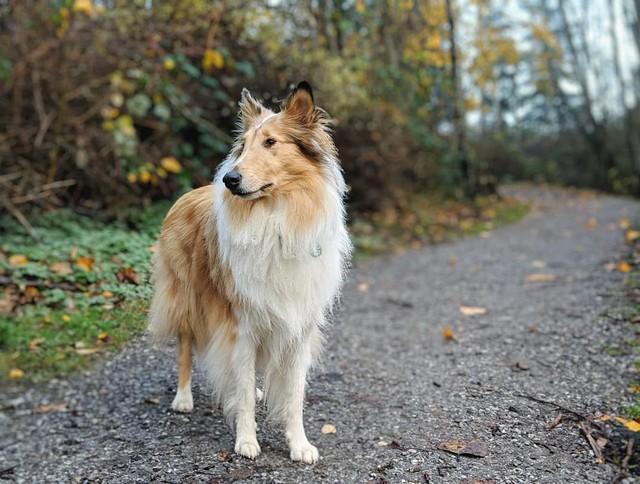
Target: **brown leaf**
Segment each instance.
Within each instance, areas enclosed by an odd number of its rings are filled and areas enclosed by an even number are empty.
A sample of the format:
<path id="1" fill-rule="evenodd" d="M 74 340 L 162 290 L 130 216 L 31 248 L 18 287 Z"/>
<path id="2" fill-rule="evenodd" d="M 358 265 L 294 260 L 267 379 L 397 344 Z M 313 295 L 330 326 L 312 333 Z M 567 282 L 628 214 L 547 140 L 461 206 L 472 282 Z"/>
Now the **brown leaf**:
<path id="1" fill-rule="evenodd" d="M 54 273 L 62 275 L 66 275 L 70 274 L 74 271 L 73 270 L 69 265 L 68 263 L 64 262 L 54 262 L 49 266 L 49 270 Z"/>
<path id="2" fill-rule="evenodd" d="M 119 282 L 123 283 L 126 282 L 138 285 L 141 283 L 141 277 L 132 267 L 128 267 L 116 273 L 116 276 Z"/>
<path id="3" fill-rule="evenodd" d="M 32 409 L 32 413 L 37 414 L 43 414 L 55 412 L 61 412 L 67 410 L 69 403 L 59 403 L 57 404 L 50 404 L 40 405 Z"/>
<path id="4" fill-rule="evenodd" d="M 553 274 L 532 274 L 528 276 L 527 275 L 526 281 L 529 282 L 552 282 L 556 280 L 556 276 Z"/>
<path id="5" fill-rule="evenodd" d="M 479 440 L 468 441 L 457 439 L 452 440 L 441 443 L 437 448 L 458 455 L 477 457 L 486 457 L 488 454 L 488 449 L 487 444 Z"/>
<path id="6" fill-rule="evenodd" d="M 76 264 L 86 272 L 91 271 L 95 261 L 93 257 L 91 256 L 86 256 L 84 257 L 80 257 L 76 262 Z"/>
<path id="7" fill-rule="evenodd" d="M 631 267 L 629 263 L 622 261 L 616 263 L 616 268 L 619 272 L 626 273 L 630 272 L 631 271 Z"/>
<path id="8" fill-rule="evenodd" d="M 225 451 L 221 451 L 217 453 L 217 458 L 219 462 L 230 462 L 232 459 L 230 453 L 229 453 Z"/>
<path id="9" fill-rule="evenodd" d="M 321 433 L 326 435 L 327 434 L 335 434 L 337 431 L 336 427 L 332 424 L 324 424 L 321 429 Z"/>

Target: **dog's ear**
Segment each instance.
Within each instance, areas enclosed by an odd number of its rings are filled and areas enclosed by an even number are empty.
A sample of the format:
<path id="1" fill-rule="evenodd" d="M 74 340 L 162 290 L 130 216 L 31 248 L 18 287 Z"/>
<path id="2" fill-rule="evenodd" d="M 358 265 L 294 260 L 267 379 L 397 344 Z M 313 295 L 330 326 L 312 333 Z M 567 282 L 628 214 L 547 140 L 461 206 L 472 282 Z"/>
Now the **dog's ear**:
<path id="1" fill-rule="evenodd" d="M 308 82 L 302 80 L 298 85 L 291 93 L 284 102 L 282 110 L 286 115 L 294 119 L 299 123 L 303 125 L 311 125 L 316 119 L 316 110 L 313 97 L 312 89 Z"/>
<path id="2" fill-rule="evenodd" d="M 251 96 L 250 92 L 245 88 L 243 88 L 239 105 L 239 124 L 243 131 L 246 131 L 263 112 L 266 108 L 261 103 Z"/>

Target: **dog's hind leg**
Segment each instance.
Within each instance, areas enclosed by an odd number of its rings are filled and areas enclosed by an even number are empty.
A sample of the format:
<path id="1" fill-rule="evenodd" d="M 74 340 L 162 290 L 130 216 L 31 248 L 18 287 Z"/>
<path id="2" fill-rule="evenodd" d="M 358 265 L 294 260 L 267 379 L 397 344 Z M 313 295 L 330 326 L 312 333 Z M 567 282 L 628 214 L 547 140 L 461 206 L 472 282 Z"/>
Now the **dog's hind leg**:
<path id="1" fill-rule="evenodd" d="M 190 412 L 193 408 L 193 399 L 191 389 L 192 365 L 192 335 L 187 332 L 180 332 L 178 336 L 178 386 L 176 394 L 171 407 L 177 412 Z"/>

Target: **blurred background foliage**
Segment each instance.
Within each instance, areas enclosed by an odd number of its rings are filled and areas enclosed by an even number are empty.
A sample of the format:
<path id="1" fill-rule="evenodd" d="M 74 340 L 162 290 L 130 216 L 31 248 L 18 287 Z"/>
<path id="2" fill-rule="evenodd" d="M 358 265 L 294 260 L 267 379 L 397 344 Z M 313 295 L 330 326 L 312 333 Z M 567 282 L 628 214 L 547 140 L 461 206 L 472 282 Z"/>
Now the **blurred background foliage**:
<path id="1" fill-rule="evenodd" d="M 457 197 L 491 193 L 501 180 L 526 179 L 593 187 L 621 193 L 640 194 L 640 129 L 638 49 L 640 45 L 639 0 L 249 0 L 227 1 L 183 0 L 0 0 L 0 208 L 21 219 L 24 207 L 69 207 L 81 213 L 117 212 L 119 207 L 146 204 L 149 200 L 172 197 L 192 187 L 205 184 L 230 147 L 240 89 L 248 87 L 269 105 L 277 105 L 292 84 L 307 78 L 315 88 L 317 99 L 335 118 L 335 135 L 350 188 L 351 213 L 371 213 L 405 205 L 408 194 L 433 190 Z"/>

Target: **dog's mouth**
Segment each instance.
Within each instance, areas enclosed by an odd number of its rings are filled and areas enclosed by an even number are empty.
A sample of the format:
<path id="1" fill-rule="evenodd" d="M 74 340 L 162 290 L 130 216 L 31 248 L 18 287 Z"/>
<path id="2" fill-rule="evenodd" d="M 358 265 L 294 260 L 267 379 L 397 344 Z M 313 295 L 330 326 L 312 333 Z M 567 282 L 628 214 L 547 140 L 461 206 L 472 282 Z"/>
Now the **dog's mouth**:
<path id="1" fill-rule="evenodd" d="M 268 183 L 253 191 L 246 191 L 241 189 L 241 187 L 235 187 L 229 188 L 230 192 L 234 195 L 238 196 L 242 198 L 248 198 L 252 196 L 260 193 L 273 186 L 273 183 Z"/>

